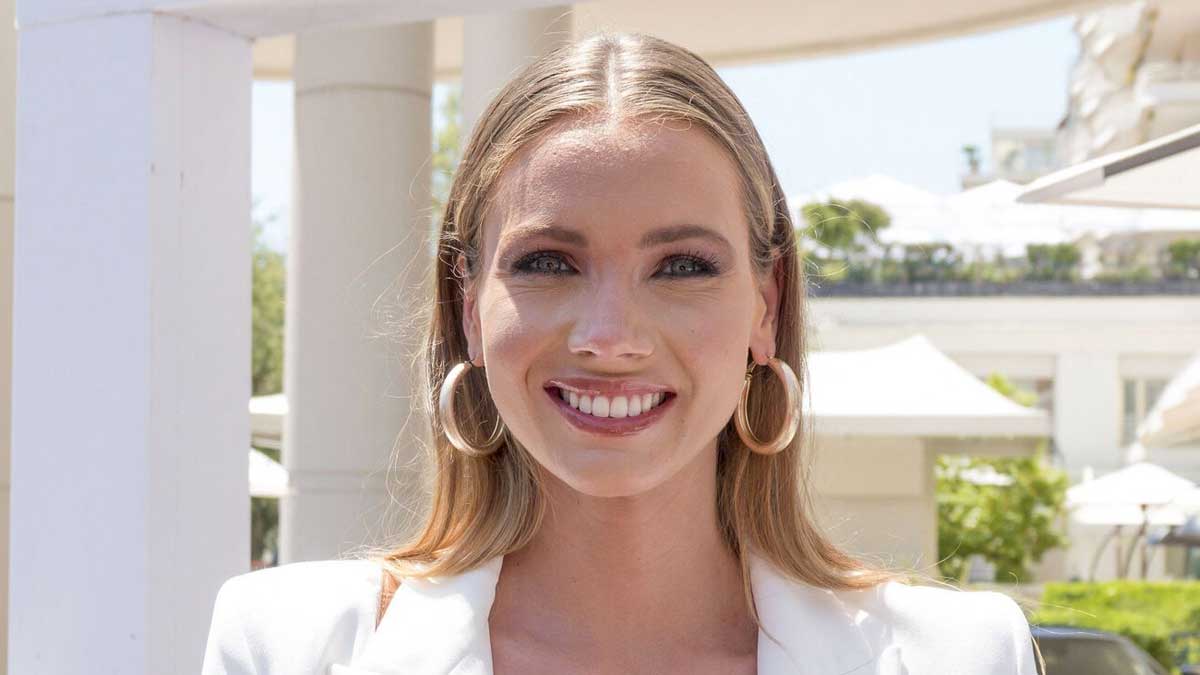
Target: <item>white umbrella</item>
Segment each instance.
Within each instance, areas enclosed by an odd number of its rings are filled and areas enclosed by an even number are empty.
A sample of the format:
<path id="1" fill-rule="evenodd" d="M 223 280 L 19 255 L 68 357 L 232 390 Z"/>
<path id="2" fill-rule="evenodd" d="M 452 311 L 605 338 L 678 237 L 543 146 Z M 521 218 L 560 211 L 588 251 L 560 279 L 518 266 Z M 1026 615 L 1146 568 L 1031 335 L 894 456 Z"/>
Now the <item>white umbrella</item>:
<path id="1" fill-rule="evenodd" d="M 1093 574 L 1102 553 L 1109 541 L 1119 536 L 1121 527 L 1125 525 L 1138 525 L 1139 529 L 1119 570 L 1120 576 L 1126 576 L 1135 550 L 1137 539 L 1142 539 L 1141 573 L 1144 579 L 1148 566 L 1145 539 L 1147 527 L 1157 524 L 1181 524 L 1185 519 L 1175 502 L 1186 497 L 1196 486 L 1193 482 L 1177 475 L 1162 467 L 1146 462 L 1138 462 L 1095 479 L 1079 484 L 1068 490 L 1067 503 L 1073 510 L 1072 517 L 1079 522 L 1114 525 L 1114 529 L 1097 550 L 1093 558 L 1091 569 Z"/>
<path id="2" fill-rule="evenodd" d="M 249 489 L 251 497 L 282 497 L 288 493 L 289 474 L 282 465 L 255 448 L 249 448 Z"/>
<path id="3" fill-rule="evenodd" d="M 1068 506 L 1075 507 L 1088 505 L 1121 506 L 1164 506 L 1195 487 L 1195 483 L 1157 465 L 1147 462 L 1138 462 L 1090 481 L 1079 484 L 1069 489 L 1067 496 Z"/>

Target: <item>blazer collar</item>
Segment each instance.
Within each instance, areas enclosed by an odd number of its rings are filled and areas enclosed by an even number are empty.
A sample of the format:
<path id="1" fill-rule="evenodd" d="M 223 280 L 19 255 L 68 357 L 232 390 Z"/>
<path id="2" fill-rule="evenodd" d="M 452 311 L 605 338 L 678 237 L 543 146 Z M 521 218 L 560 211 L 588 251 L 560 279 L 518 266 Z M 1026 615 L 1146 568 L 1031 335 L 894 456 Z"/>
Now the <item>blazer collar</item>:
<path id="1" fill-rule="evenodd" d="M 331 675 L 392 675 L 417 673 L 435 675 L 492 675 L 492 661 L 488 621 L 503 560 L 498 557 L 473 570 L 457 576 L 429 579 L 405 579 L 397 590 L 381 622 L 363 650 L 346 665 L 332 665 Z M 758 640 L 758 674 L 763 675 L 835 675 L 874 672 L 863 667 L 874 660 L 872 648 L 852 614 L 835 593 L 800 583 L 783 576 L 769 562 L 752 555 L 750 560 L 751 586 L 762 627 Z"/>

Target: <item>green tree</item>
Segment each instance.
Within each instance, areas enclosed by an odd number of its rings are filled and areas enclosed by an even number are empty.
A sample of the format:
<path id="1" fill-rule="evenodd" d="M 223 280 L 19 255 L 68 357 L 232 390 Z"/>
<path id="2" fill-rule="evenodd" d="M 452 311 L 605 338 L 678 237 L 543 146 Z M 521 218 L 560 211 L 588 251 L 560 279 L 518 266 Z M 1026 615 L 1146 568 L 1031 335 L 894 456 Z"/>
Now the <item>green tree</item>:
<path id="1" fill-rule="evenodd" d="M 1200 239 L 1185 239 L 1172 242 L 1166 247 L 1163 269 L 1163 276 L 1169 279 L 1200 279 Z"/>
<path id="2" fill-rule="evenodd" d="M 865 281 L 880 281 L 880 269 L 878 256 L 872 258 L 869 252 L 884 248 L 878 238 L 879 232 L 891 224 L 891 217 L 882 207 L 864 200 L 834 200 L 811 202 L 801 206 L 800 213 L 804 222 L 797 230 L 799 248 L 804 254 L 811 273 L 820 279 L 836 282 L 842 280 Z"/>
<path id="3" fill-rule="evenodd" d="M 454 174 L 461 158 L 462 138 L 461 89 L 452 87 L 438 113 L 440 118 L 436 127 L 432 160 L 432 181 L 435 217 L 440 218 L 446 202 Z"/>
<path id="4" fill-rule="evenodd" d="M 276 216 L 272 215 L 263 220 L 256 219 L 253 225 L 252 282 L 252 395 L 276 394 L 282 390 L 286 272 L 284 255 L 268 246 L 263 239 L 263 223 L 272 221 Z"/>
<path id="5" fill-rule="evenodd" d="M 890 216 L 881 206 L 859 199 L 845 201 L 836 199 L 823 202 L 810 202 L 801 207 L 801 214 L 805 222 L 801 235 L 844 259 L 866 249 L 868 244 L 878 244 L 878 233 L 891 224 Z"/>
<path id="6" fill-rule="evenodd" d="M 1081 258 L 1081 253 L 1076 245 L 1069 243 L 1061 244 L 1029 244 L 1026 248 L 1029 267 L 1027 278 L 1032 280 L 1049 281 L 1075 281 L 1078 277 L 1078 269 Z"/>
<path id="7" fill-rule="evenodd" d="M 1031 567 L 1042 559 L 1044 553 L 1067 543 L 1058 526 L 1063 514 L 1068 480 L 1066 474 L 1048 465 L 1044 441 L 1032 456 L 987 458 L 952 456 L 939 457 L 936 464 L 939 566 L 942 576 L 961 583 L 966 579 L 969 558 L 977 553 L 996 567 L 995 581 L 1029 581 Z M 1036 395 L 1018 388 L 1002 375 L 992 373 L 987 383 L 1002 394 L 1025 406 L 1036 405 Z M 981 484 L 976 477 L 982 472 L 993 473 L 1004 478 L 1009 484 Z"/>

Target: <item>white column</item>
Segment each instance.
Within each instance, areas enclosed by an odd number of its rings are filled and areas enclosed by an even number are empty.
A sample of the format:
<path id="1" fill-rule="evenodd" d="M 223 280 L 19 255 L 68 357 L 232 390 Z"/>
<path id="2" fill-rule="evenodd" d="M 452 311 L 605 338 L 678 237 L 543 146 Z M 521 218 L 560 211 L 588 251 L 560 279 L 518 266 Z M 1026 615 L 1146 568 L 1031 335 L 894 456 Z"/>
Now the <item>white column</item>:
<path id="1" fill-rule="evenodd" d="M 1120 444 L 1121 406 L 1121 384 L 1118 355 L 1114 353 L 1096 352 L 1065 352 L 1057 355 L 1054 388 L 1054 436 L 1058 449 L 1063 453 L 1072 482 L 1079 480 L 1083 467 L 1091 465 L 1098 474 L 1118 468 L 1122 460 Z"/>
<path id="2" fill-rule="evenodd" d="M 13 0 L 0 0 L 0 674 L 6 672 L 7 654 L 9 543 L 11 433 L 12 302 L 13 254 L 13 216 L 16 92 L 16 37 Z"/>
<path id="3" fill-rule="evenodd" d="M 281 561 L 332 558 L 364 543 L 376 543 L 409 523 L 384 521 L 384 516 L 404 512 L 392 506 L 385 482 L 390 455 L 396 448 L 398 471 L 391 491 L 402 504 L 417 497 L 413 459 L 423 456 L 417 444 L 427 436 L 425 420 L 410 414 L 411 357 L 420 342 L 414 309 L 430 297 L 426 287 L 432 198 L 429 185 L 431 145 L 432 24 L 426 23 L 304 34 L 297 37 L 295 73 L 296 201 L 290 242 L 284 386 L 289 404 L 282 457 L 291 477 L 293 493 L 281 503 Z"/>
<path id="4" fill-rule="evenodd" d="M 19 46 L 15 261 L 9 673 L 49 675 L 101 672 L 198 673 L 215 593 L 222 580 L 249 568 L 247 457 L 250 372 L 250 167 L 251 43 L 205 24 L 143 11 L 22 25 Z"/>
<path id="5" fill-rule="evenodd" d="M 533 9 L 464 17 L 463 39 L 464 45 L 462 79 L 462 128 L 464 135 L 469 134 L 476 120 L 502 86 L 517 72 L 531 61 L 572 38 L 571 5 L 559 5 Z"/>

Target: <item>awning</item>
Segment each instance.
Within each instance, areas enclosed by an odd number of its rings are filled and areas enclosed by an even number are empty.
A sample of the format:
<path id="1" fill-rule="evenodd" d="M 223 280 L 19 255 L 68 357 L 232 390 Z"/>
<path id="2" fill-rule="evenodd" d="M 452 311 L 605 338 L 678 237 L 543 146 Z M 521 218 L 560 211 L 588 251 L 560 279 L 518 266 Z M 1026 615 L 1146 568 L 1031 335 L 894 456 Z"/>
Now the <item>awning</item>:
<path id="1" fill-rule="evenodd" d="M 1017 198 L 1019 202 L 1089 205 L 1136 208 L 1200 209 L 1200 125 L 1196 125 L 1135 147 L 1090 160 L 1043 177 L 1030 184 Z"/>
<path id="2" fill-rule="evenodd" d="M 1137 431 L 1139 442 L 1145 447 L 1169 447 L 1192 443 L 1200 444 L 1200 353 L 1197 354 L 1167 385 Z"/>
<path id="3" fill-rule="evenodd" d="M 802 404 L 815 416 L 815 433 L 853 436 L 904 436 L 974 438 L 1042 438 L 1051 434 L 1051 424 L 1045 411 L 1024 407 L 1003 396 L 936 348 L 924 336 L 916 335 L 900 342 L 876 349 L 849 351 L 817 351 L 808 355 L 809 380 L 808 393 L 812 400 Z"/>
<path id="4" fill-rule="evenodd" d="M 599 29 L 646 32 L 683 45 L 720 67 L 853 52 L 915 42 L 949 38 L 1005 28 L 1097 8 L 1107 4 L 1104 0 L 923 0 L 919 5 L 883 0 L 805 0 L 742 0 L 735 4 L 721 0 L 681 1 L 608 0 L 574 4 L 573 37 L 589 34 Z M 368 0 L 309 0 L 300 4 L 284 0 L 233 0 L 196 16 L 245 34 L 264 35 L 254 13 L 238 11 L 244 5 L 276 13 L 274 33 L 301 32 L 325 25 L 351 26 L 380 21 L 394 23 L 441 15 L 435 22 L 434 72 L 438 78 L 457 78 L 462 67 L 463 15 L 487 12 L 519 11 L 523 7 L 557 4 L 552 0 L 524 0 L 486 4 L 458 2 L 390 3 Z M 258 78 L 290 78 L 295 43 L 289 35 L 256 40 L 254 51 L 254 73 Z"/>

